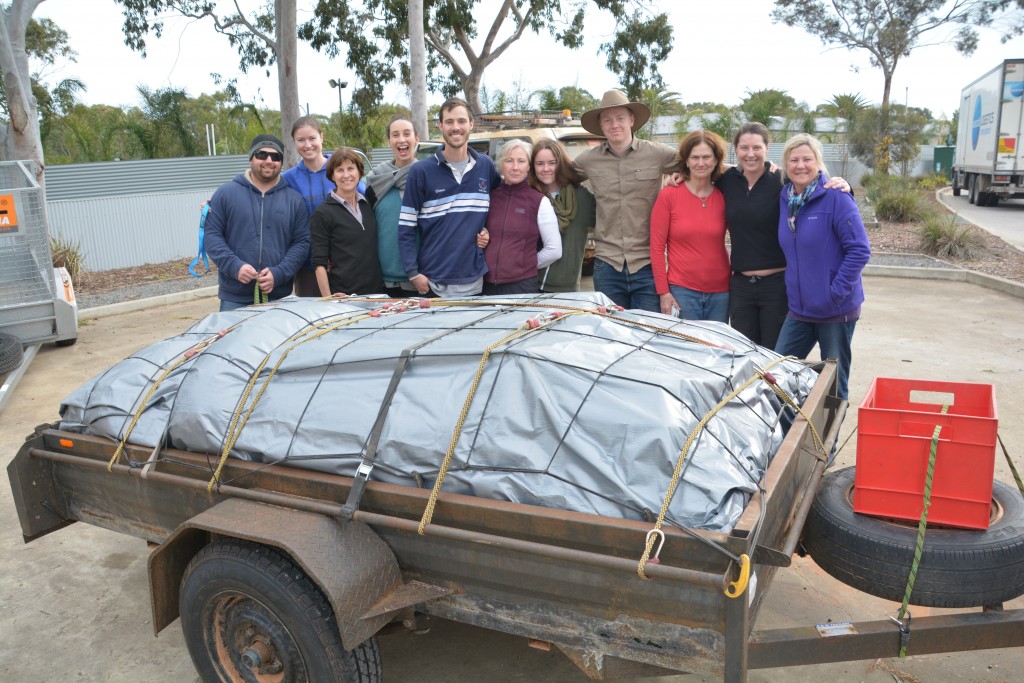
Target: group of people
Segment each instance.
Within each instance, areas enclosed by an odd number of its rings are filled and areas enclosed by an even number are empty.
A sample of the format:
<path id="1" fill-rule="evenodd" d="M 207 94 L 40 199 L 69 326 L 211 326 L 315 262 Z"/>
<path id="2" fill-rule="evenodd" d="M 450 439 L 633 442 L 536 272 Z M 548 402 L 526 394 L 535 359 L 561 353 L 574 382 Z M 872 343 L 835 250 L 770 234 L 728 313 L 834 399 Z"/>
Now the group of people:
<path id="1" fill-rule="evenodd" d="M 283 143 L 272 135 L 256 136 L 249 151 L 250 169 L 214 193 L 207 225 L 207 250 L 218 266 L 222 311 L 278 298 L 294 292 L 300 296 L 365 295 L 464 297 L 578 290 L 585 247 L 592 225 L 596 247 L 594 287 L 622 307 L 673 314 L 686 319 L 727 321 L 754 342 L 803 359 L 819 343 L 823 356 L 839 359 L 839 395 L 846 398 L 853 332 L 864 297 L 860 275 L 870 256 L 866 232 L 845 180 L 828 178 L 819 141 L 803 134 L 788 140 L 783 151 L 784 175 L 766 160 L 771 136 L 761 123 L 744 124 L 733 139 L 738 165 L 726 167 L 726 142 L 709 130 L 690 133 L 675 147 L 638 138 L 635 133 L 650 119 L 650 109 L 613 90 L 581 118 L 583 127 L 605 139 L 572 160 L 562 143 L 546 139 L 534 145 L 516 138 L 504 144 L 495 162 L 468 146 L 474 120 L 467 102 L 453 97 L 442 104 L 437 121 L 444 143 L 433 156 L 416 162 L 417 137 L 410 119 L 396 115 L 388 125 L 388 143 L 394 158 L 367 172 L 359 153 L 343 146 L 326 156 L 319 122 L 304 116 L 291 129 L 302 163 L 282 174 Z"/>

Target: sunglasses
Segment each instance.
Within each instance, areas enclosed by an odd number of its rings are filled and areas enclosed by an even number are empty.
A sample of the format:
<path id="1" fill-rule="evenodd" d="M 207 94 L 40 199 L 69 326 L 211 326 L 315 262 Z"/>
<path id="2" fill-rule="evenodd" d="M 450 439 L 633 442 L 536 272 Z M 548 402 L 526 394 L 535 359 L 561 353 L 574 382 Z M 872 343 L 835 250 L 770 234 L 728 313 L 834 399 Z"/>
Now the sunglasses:
<path id="1" fill-rule="evenodd" d="M 257 159 L 262 161 L 269 159 L 275 162 L 282 162 L 284 157 L 282 153 L 262 150 L 257 150 L 253 156 Z"/>

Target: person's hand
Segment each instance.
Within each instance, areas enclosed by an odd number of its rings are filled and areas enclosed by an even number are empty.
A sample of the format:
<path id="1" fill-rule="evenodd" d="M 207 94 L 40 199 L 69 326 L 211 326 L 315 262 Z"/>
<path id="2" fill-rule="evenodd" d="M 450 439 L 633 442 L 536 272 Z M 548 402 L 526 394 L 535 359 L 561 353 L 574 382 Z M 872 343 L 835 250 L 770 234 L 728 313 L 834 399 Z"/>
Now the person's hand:
<path id="1" fill-rule="evenodd" d="M 667 293 L 659 295 L 661 313 L 678 317 L 679 311 L 679 306 L 671 293 Z"/>
<path id="2" fill-rule="evenodd" d="M 682 173 L 678 172 L 674 172 L 668 177 L 667 184 L 672 187 L 676 187 L 684 183 L 684 178 Z"/>
<path id="3" fill-rule="evenodd" d="M 274 276 L 269 268 L 264 268 L 257 277 L 260 290 L 264 293 L 269 295 L 274 288 Z"/>
<path id="4" fill-rule="evenodd" d="M 489 233 L 485 228 L 480 231 L 477 236 L 476 243 L 479 248 L 486 248 L 489 242 Z"/>
<path id="5" fill-rule="evenodd" d="M 829 180 L 824 186 L 825 189 L 839 189 L 845 193 L 849 193 L 851 189 L 850 183 L 841 177 L 836 176 L 829 179 Z"/>
<path id="6" fill-rule="evenodd" d="M 248 284 L 257 278 L 257 273 L 254 267 L 249 264 L 244 264 L 239 271 L 237 278 L 241 284 Z"/>
<path id="7" fill-rule="evenodd" d="M 429 282 L 428 278 L 422 274 L 410 279 L 410 281 L 416 289 L 419 294 L 424 295 L 430 291 Z"/>

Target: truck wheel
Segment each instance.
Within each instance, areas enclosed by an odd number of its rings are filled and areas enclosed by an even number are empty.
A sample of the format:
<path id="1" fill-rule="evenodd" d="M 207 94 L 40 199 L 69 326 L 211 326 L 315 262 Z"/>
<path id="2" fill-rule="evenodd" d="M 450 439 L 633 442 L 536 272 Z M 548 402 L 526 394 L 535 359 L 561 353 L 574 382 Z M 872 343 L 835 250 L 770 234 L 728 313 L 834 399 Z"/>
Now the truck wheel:
<path id="1" fill-rule="evenodd" d="M 0 376 L 16 370 L 21 365 L 23 358 L 23 347 L 20 339 L 12 335 L 5 333 L 0 333 Z"/>
<path id="2" fill-rule="evenodd" d="M 179 604 L 184 636 L 191 657 L 203 681 L 241 681 L 378 683 L 381 679 L 381 661 L 376 637 L 370 638 L 350 652 L 344 650 L 332 608 L 315 584 L 287 557 L 275 549 L 242 540 L 224 539 L 205 546 L 190 562 L 182 580 Z"/>
<path id="3" fill-rule="evenodd" d="M 993 491 L 992 519 L 987 531 L 937 528 L 927 528 L 924 549 L 910 603 L 924 606 L 954 608 L 996 605 L 1024 594 L 1024 500 L 1014 488 L 997 481 Z M 818 565 L 833 577 L 861 591 L 887 600 L 902 601 L 916 545 L 917 523 L 888 520 L 855 514 L 852 507 L 855 468 L 850 467 L 826 475 L 811 510 L 804 532 L 804 546 Z"/>
<path id="4" fill-rule="evenodd" d="M 961 195 L 961 189 L 958 182 L 958 174 L 954 172 L 951 179 L 952 191 L 953 196 L 958 197 Z"/>
<path id="5" fill-rule="evenodd" d="M 968 198 L 969 204 L 975 204 L 978 196 L 977 185 L 977 175 L 970 175 L 968 178 Z"/>

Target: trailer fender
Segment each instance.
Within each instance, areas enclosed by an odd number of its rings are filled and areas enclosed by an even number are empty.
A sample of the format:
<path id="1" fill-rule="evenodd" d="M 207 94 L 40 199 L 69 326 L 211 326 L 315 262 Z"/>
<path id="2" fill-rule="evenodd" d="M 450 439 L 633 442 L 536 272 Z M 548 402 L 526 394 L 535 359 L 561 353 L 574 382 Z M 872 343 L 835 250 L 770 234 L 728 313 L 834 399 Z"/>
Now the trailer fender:
<path id="1" fill-rule="evenodd" d="M 154 626 L 157 633 L 178 618 L 180 584 L 187 565 L 196 554 L 213 539 L 227 537 L 247 540 L 276 548 L 291 558 L 326 596 L 335 613 L 345 650 L 351 650 L 370 637 L 402 610 L 449 591 L 422 584 L 404 585 L 395 556 L 389 546 L 365 524 L 241 499 L 228 499 L 181 524 L 150 556 L 148 563 Z"/>

